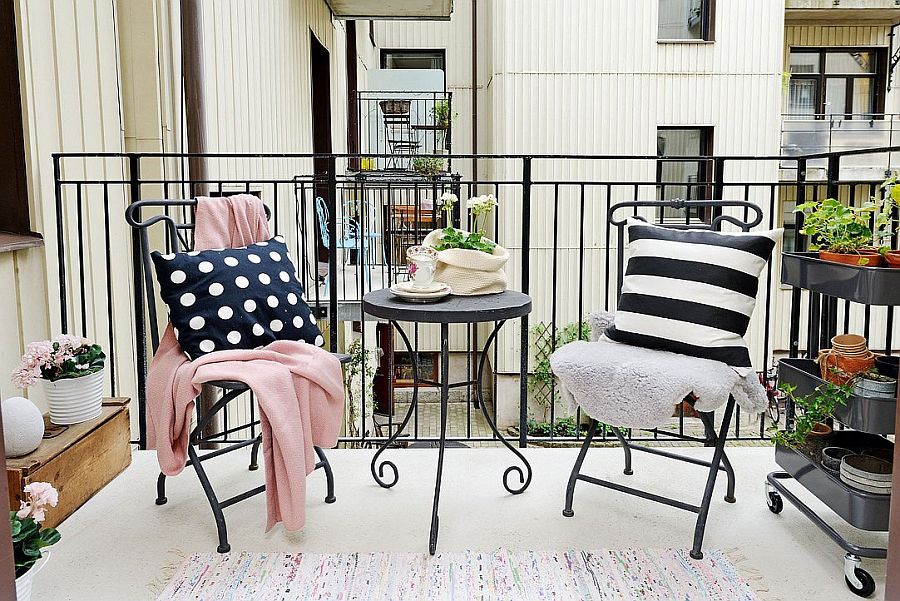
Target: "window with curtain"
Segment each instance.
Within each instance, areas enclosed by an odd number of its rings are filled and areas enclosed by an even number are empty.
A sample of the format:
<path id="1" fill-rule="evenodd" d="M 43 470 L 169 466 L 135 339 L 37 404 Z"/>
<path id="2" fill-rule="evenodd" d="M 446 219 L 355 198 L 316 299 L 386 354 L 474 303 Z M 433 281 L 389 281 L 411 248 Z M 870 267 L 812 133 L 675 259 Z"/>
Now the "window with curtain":
<path id="1" fill-rule="evenodd" d="M 702 40 L 709 41 L 713 40 L 714 0 L 658 0 L 658 40 Z"/>
<path id="2" fill-rule="evenodd" d="M 867 119 L 883 112 L 883 94 L 886 87 L 885 50 L 878 48 L 840 48 L 806 49 L 793 48 L 790 53 L 787 115 L 795 117 L 824 118 L 832 116 Z"/>

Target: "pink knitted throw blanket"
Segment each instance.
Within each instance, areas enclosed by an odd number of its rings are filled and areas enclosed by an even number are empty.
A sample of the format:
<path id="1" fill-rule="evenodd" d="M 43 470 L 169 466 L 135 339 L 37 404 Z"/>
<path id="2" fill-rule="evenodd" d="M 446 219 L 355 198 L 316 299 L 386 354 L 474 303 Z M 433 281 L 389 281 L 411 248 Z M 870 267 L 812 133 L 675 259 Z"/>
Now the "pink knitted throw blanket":
<path id="1" fill-rule="evenodd" d="M 190 362 L 179 347 L 170 322 L 149 368 L 147 383 L 147 420 L 149 445 L 156 449 L 161 471 L 170 476 L 178 475 L 185 466 L 193 406 L 204 382 L 219 380 L 242 381 L 252 389 L 259 404 L 267 499 L 267 531 L 281 520 L 287 530 L 299 530 L 305 525 L 305 477 L 315 469 L 316 457 L 313 446 L 334 447 L 341 428 L 344 394 L 340 363 L 333 355 L 315 345 L 292 341 L 276 341 L 260 349 L 218 351 Z M 227 198 L 199 198 L 196 216 L 195 250 L 240 247 L 270 238 L 262 202 L 253 196 L 240 195 Z"/>

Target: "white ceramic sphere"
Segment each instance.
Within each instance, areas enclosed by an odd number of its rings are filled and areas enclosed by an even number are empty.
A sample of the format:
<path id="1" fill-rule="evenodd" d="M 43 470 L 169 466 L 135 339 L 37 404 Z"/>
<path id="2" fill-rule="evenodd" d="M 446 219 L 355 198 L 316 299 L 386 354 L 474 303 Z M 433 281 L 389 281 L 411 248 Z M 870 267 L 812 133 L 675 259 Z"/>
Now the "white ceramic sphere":
<path id="1" fill-rule="evenodd" d="M 2 410 L 3 430 L 6 457 L 17 457 L 28 454 L 37 449 L 42 440 L 45 427 L 41 412 L 34 403 L 23 397 L 12 397 L 3 401 L 0 405 L 0 410 Z"/>

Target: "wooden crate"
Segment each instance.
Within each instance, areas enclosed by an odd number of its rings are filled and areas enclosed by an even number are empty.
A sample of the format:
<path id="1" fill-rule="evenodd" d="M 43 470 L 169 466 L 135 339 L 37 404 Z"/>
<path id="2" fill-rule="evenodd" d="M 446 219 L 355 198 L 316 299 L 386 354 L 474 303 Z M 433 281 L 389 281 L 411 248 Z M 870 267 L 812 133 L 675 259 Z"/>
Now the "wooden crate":
<path id="1" fill-rule="evenodd" d="M 10 509 L 18 509 L 24 485 L 33 482 L 50 482 L 59 492 L 59 505 L 47 512 L 46 526 L 56 526 L 76 510 L 126 468 L 131 463 L 129 399 L 124 398 L 104 399 L 101 416 L 93 420 L 68 427 L 58 435 L 44 440 L 38 449 L 26 456 L 7 459 L 7 474 Z M 48 432 L 55 427 L 48 424 Z"/>

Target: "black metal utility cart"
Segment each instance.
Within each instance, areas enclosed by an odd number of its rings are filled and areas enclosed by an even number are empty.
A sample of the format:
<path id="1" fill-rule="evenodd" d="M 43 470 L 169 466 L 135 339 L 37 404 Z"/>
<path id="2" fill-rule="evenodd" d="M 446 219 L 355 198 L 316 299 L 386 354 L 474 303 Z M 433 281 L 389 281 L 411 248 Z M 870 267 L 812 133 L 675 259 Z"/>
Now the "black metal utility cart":
<path id="1" fill-rule="evenodd" d="M 838 329 L 839 302 L 843 302 L 843 332 L 850 329 L 850 303 L 865 304 L 866 335 L 868 332 L 872 306 L 887 306 L 885 349 L 889 352 L 892 346 L 893 307 L 900 305 L 900 269 L 854 266 L 819 260 L 817 253 L 798 252 L 783 254 L 782 282 L 793 287 L 790 330 L 791 357 L 779 361 L 778 382 L 797 386 L 795 394 L 806 395 L 825 383 L 814 360 L 820 347 L 826 347 Z M 793 478 L 852 526 L 866 531 L 888 532 L 891 495 L 869 493 L 849 486 L 821 465 L 819 457 L 811 455 L 808 449 L 796 449 L 777 445 L 775 459 L 784 470 L 767 474 L 766 499 L 770 510 L 777 514 L 783 510 L 783 498 L 789 501 L 845 551 L 845 580 L 851 591 L 863 597 L 871 595 L 876 587 L 873 577 L 861 567 L 861 558 L 885 559 L 887 549 L 861 546 L 847 540 L 788 488 L 786 481 Z M 836 411 L 836 418 L 846 429 L 835 429 L 827 444 L 858 450 L 878 448 L 893 449 L 893 444 L 884 436 L 894 433 L 896 401 L 852 394 L 845 406 Z M 809 290 L 809 306 L 807 358 L 798 358 L 802 290 Z M 790 402 L 786 407 L 788 428 L 792 427 L 794 408 Z"/>

